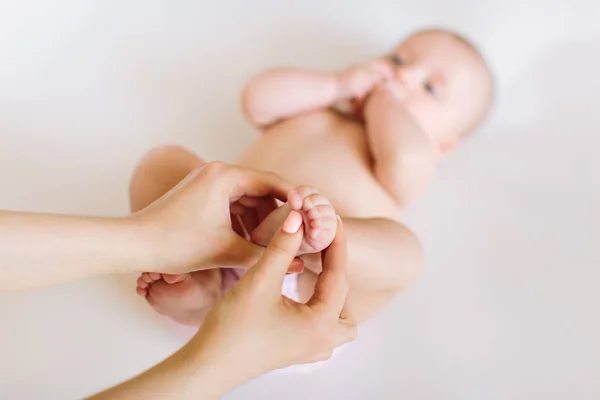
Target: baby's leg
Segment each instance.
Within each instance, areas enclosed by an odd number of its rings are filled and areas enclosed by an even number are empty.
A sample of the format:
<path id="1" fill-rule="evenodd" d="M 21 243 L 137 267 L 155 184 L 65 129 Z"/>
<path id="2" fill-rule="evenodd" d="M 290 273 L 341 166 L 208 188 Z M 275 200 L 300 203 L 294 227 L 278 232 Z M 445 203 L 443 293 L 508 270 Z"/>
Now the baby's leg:
<path id="1" fill-rule="evenodd" d="M 153 308 L 160 313 L 168 316 L 180 323 L 199 327 L 210 307 L 221 297 L 222 286 L 234 277 L 230 276 L 234 271 L 215 269 L 216 270 L 200 271 L 189 274 L 175 275 L 152 273 L 142 273 L 137 282 L 137 293 L 144 297 Z M 151 151 L 140 161 L 133 174 L 130 184 L 130 203 L 132 212 L 136 212 L 146 207 L 159 198 L 175 186 L 193 170 L 203 165 L 205 161 L 183 148 L 174 146 L 164 146 Z"/>
<path id="2" fill-rule="evenodd" d="M 331 244 L 336 233 L 337 223 L 335 210 L 327 198 L 317 192 L 317 190 L 309 186 L 300 186 L 288 194 L 288 202 L 274 211 L 252 232 L 251 237 L 252 241 L 261 245 L 266 246 L 279 228 L 291 210 L 296 210 L 300 211 L 304 219 L 304 236 L 302 244 L 297 255 L 302 255 L 310 253 L 317 253 L 323 250 Z"/>

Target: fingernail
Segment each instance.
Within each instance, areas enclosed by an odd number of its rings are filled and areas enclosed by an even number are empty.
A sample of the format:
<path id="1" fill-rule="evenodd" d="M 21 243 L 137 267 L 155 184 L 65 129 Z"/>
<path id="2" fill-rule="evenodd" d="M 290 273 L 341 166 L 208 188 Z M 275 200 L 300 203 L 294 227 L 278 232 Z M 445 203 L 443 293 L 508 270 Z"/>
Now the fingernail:
<path id="1" fill-rule="evenodd" d="M 292 262 L 289 267 L 287 273 L 290 274 L 295 273 L 299 273 L 303 272 L 304 268 L 304 264 L 303 260 L 297 258 L 292 261 Z"/>
<path id="2" fill-rule="evenodd" d="M 286 275 L 299 274 L 303 273 L 304 271 L 304 266 L 299 266 L 301 267 L 290 267 L 287 272 Z"/>
<path id="3" fill-rule="evenodd" d="M 340 223 L 341 224 L 343 225 L 343 222 L 340 216 L 336 214 L 336 216 L 338 220 Z"/>
<path id="4" fill-rule="evenodd" d="M 288 215 L 286 219 L 283 224 L 282 229 L 284 232 L 292 234 L 297 232 L 302 224 L 302 217 L 299 213 L 295 211 L 291 211 Z"/>

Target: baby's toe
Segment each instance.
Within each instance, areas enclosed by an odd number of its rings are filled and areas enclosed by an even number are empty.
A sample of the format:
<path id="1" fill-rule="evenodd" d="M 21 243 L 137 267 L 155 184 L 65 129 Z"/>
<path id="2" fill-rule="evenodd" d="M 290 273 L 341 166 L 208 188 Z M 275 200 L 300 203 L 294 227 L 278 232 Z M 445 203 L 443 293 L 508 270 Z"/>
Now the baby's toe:
<path id="1" fill-rule="evenodd" d="M 144 280 L 143 281 L 142 276 L 139 276 L 136 282 L 137 288 L 144 289 L 146 289 L 147 288 L 149 284 Z"/>
<path id="2" fill-rule="evenodd" d="M 145 272 L 141 274 L 140 279 L 146 283 L 146 284 L 150 284 L 154 282 L 155 280 L 151 278 L 150 274 L 146 272 Z"/>
<path id="3" fill-rule="evenodd" d="M 328 198 L 318 193 L 314 193 L 304 198 L 302 206 L 302 210 L 306 212 L 316 207 L 321 207 L 325 206 L 331 208 L 333 211 L 333 208 Z"/>
<path id="4" fill-rule="evenodd" d="M 335 235 L 337 227 L 337 221 L 335 216 L 325 216 L 319 218 L 315 220 L 310 220 L 310 229 L 309 236 L 313 239 L 317 239 L 321 241 L 325 242 L 329 245 Z"/>
<path id="5" fill-rule="evenodd" d="M 330 220 L 335 217 L 335 212 L 330 205 L 320 205 L 310 209 L 305 212 L 310 222 L 311 227 L 317 228 L 323 226 L 324 222 Z"/>
<path id="6" fill-rule="evenodd" d="M 334 209 L 329 200 L 324 196 L 318 193 L 314 193 L 307 196 L 304 200 L 302 207 L 302 211 L 305 217 L 306 236 L 308 248 L 315 252 L 322 250 L 330 244 L 333 239 L 337 225 L 336 220 L 336 214 Z"/>
<path id="7" fill-rule="evenodd" d="M 161 279 L 161 274 L 153 272 L 149 272 L 148 275 L 153 281 L 157 281 L 157 280 Z"/>
<path id="8" fill-rule="evenodd" d="M 173 284 L 181 282 L 185 279 L 187 278 L 188 274 L 162 274 L 162 276 L 165 282 L 169 284 Z"/>
<path id="9" fill-rule="evenodd" d="M 288 204 L 290 204 L 291 208 L 295 210 L 302 210 L 305 200 L 310 196 L 319 192 L 312 186 L 300 186 L 292 190 L 288 195 Z"/>
<path id="10" fill-rule="evenodd" d="M 335 225 L 335 221 L 336 214 L 334 209 L 329 200 L 324 196 L 319 193 L 308 196 L 304 201 L 302 210 L 303 210 L 309 220 L 309 224 L 311 228 L 320 228 L 331 227 Z"/>

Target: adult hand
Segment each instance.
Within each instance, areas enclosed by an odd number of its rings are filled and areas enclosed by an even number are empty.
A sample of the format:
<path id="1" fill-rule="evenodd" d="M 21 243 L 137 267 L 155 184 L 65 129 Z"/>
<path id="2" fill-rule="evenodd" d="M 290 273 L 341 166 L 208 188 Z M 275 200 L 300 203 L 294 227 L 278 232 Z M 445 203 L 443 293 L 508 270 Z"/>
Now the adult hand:
<path id="1" fill-rule="evenodd" d="M 152 264 L 145 267 L 150 272 L 176 273 L 220 267 L 251 267 L 263 253 L 264 249 L 248 241 L 241 236 L 240 225 L 236 219 L 238 214 L 246 225 L 252 225 L 254 220 L 261 220 L 274 208 L 273 199 L 285 200 L 288 191 L 294 186 L 275 174 L 219 163 L 209 163 L 192 172 L 174 188 L 154 203 L 131 217 L 150 242 Z M 294 264 L 302 264 L 301 260 L 295 260 Z"/>
<path id="2" fill-rule="evenodd" d="M 354 339 L 356 334 L 356 324 L 344 306 L 348 290 L 346 269 L 347 257 L 346 241 L 342 224 L 339 220 L 335 240 L 322 254 L 323 270 L 316 283 L 314 295 L 306 304 L 297 303 L 281 294 L 282 283 L 288 267 L 299 248 L 303 235 L 301 214 L 292 211 L 258 262 L 210 312 L 195 338 L 189 344 L 198 346 L 208 364 L 221 365 L 224 359 L 230 367 L 227 372 L 233 386 L 271 370 L 297 364 L 314 362 L 330 358 L 335 348 Z"/>
<path id="3" fill-rule="evenodd" d="M 137 399 L 141 398 L 214 399 L 220 398 L 238 385 L 266 372 L 295 364 L 324 360 L 330 357 L 335 348 L 354 339 L 356 335 L 356 325 L 344 305 L 348 291 L 346 272 L 346 244 L 342 223 L 338 222 L 336 237 L 328 249 L 322 253 L 323 261 L 323 270 L 318 279 L 313 297 L 307 304 L 299 304 L 281 295 L 281 287 L 287 268 L 300 246 L 303 233 L 301 215 L 293 210 L 257 263 L 211 311 L 196 336 L 181 349 L 158 365 L 130 380 L 97 395 L 92 399 Z"/>

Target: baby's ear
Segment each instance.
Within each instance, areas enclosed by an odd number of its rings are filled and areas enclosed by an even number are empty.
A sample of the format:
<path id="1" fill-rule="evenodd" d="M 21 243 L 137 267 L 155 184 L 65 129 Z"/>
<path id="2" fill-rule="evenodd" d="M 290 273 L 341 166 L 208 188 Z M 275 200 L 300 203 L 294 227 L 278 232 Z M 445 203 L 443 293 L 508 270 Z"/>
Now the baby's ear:
<path id="1" fill-rule="evenodd" d="M 440 142 L 439 147 L 439 151 L 441 155 L 444 155 L 451 151 L 456 147 L 458 143 L 458 139 L 444 139 L 446 140 Z"/>

